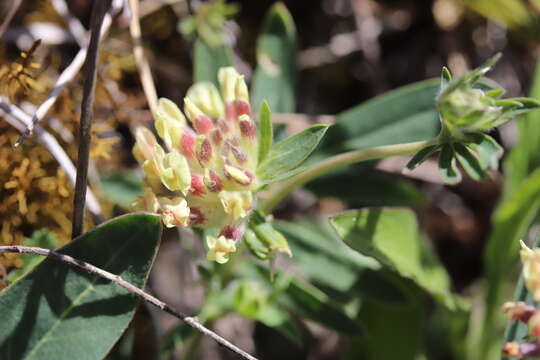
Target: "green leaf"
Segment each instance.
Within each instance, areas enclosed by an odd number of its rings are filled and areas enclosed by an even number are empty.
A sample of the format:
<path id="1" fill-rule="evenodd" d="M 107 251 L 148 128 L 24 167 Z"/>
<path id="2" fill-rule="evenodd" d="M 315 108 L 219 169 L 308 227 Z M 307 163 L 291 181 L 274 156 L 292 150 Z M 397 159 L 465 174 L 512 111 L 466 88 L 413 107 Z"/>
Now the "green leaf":
<path id="1" fill-rule="evenodd" d="M 258 176 L 265 181 L 279 176 L 299 166 L 313 151 L 317 146 L 328 129 L 328 125 L 314 125 L 281 141 L 272 146 L 265 160 L 259 164 L 257 171 Z"/>
<path id="2" fill-rule="evenodd" d="M 329 296 L 309 283 L 296 279 L 291 279 L 289 285 L 284 292 L 277 297 L 277 303 L 295 313 L 308 318 L 337 331 L 349 334 L 359 334 L 361 330 L 360 326 L 352 319 L 348 316 L 340 306 L 333 302 Z"/>
<path id="3" fill-rule="evenodd" d="M 416 153 L 413 157 L 407 164 L 404 170 L 405 172 L 409 172 L 413 170 L 428 158 L 435 153 L 440 150 L 440 145 L 431 145 L 433 146 L 428 146 Z"/>
<path id="4" fill-rule="evenodd" d="M 283 3 L 277 2 L 268 12 L 264 21 L 262 31 L 257 40 L 257 67 L 253 78 L 252 89 L 252 103 L 255 107 L 265 99 L 268 103 L 273 112 L 280 113 L 289 113 L 295 111 L 295 87 L 297 74 L 296 57 L 297 46 L 296 41 L 296 31 L 292 16 Z"/>
<path id="5" fill-rule="evenodd" d="M 269 106 L 267 102 L 263 101 L 260 106 L 259 119 L 258 135 L 259 147 L 258 162 L 261 163 L 265 159 L 267 155 L 270 150 L 273 143 L 273 131 L 271 119 L 271 111 Z"/>
<path id="6" fill-rule="evenodd" d="M 384 360 L 408 360 L 425 359 L 424 348 L 424 335 L 426 323 L 425 300 L 423 294 L 416 289 L 409 289 L 409 301 L 403 304 L 390 304 L 382 303 L 368 299 L 362 302 L 358 320 L 366 329 L 369 336 L 352 338 L 348 343 L 343 359 Z"/>
<path id="7" fill-rule="evenodd" d="M 439 158 L 438 164 L 440 173 L 445 183 L 451 184 L 455 184 L 461 182 L 461 174 L 456 165 L 456 160 L 454 156 L 454 152 L 450 144 L 444 144 L 442 148 Z"/>
<path id="8" fill-rule="evenodd" d="M 335 123 L 328 133 L 322 147 L 327 153 L 339 153 L 347 150 L 362 149 L 378 146 L 411 142 L 431 139 L 440 132 L 440 123 L 435 106 L 435 98 L 437 94 L 439 85 L 439 78 L 420 82 L 391 91 L 350 109 L 338 115 Z"/>
<path id="9" fill-rule="evenodd" d="M 372 257 L 389 269 L 395 272 L 404 278 L 411 280 L 430 294 L 442 304 L 451 309 L 458 308 L 458 300 L 451 294 L 449 278 L 444 269 L 427 248 L 419 233 L 418 225 L 414 213 L 410 210 L 402 208 L 390 208 L 386 209 L 376 208 L 349 212 L 331 218 L 331 223 L 338 234 L 350 247 L 364 255 Z"/>
<path id="10" fill-rule="evenodd" d="M 294 261 L 299 267 L 304 277 L 315 285 L 320 285 L 324 288 L 330 288 L 340 293 L 341 297 L 357 298 L 359 294 L 363 298 L 368 298 L 387 303 L 402 303 L 406 301 L 403 294 L 390 274 L 386 272 L 380 273 L 381 265 L 374 259 L 363 255 L 346 246 L 327 223 L 305 220 L 292 223 L 281 221 L 274 224 L 287 238 L 294 255 Z"/>
<path id="11" fill-rule="evenodd" d="M 224 45 L 220 45 L 213 47 L 211 47 L 199 39 L 196 39 L 194 47 L 193 72 L 194 82 L 209 81 L 213 83 L 217 86 L 219 85 L 217 77 L 218 71 L 221 67 L 233 66 L 232 56 L 229 48 Z"/>
<path id="12" fill-rule="evenodd" d="M 468 146 L 478 153 L 478 159 L 482 168 L 486 171 L 491 170 L 496 170 L 498 167 L 498 163 L 504 152 L 503 148 L 491 137 L 489 135 L 481 133 L 473 134 L 473 142 L 468 144 Z"/>
<path id="13" fill-rule="evenodd" d="M 115 284 L 55 260 L 47 258 L 27 275 L 0 292 L 0 307 L 3 311 L 0 327 L 0 358 L 7 360 L 56 359 L 98 360 L 103 358 L 122 334 L 131 320 L 138 301 L 131 293 Z M 117 275 L 138 287 L 143 287 L 145 283 L 159 244 L 161 232 L 160 217 L 147 214 L 133 214 L 120 217 L 105 223 L 76 239 L 57 251 L 94 265 Z"/>
<path id="14" fill-rule="evenodd" d="M 104 173 L 100 174 L 101 185 L 101 189 L 105 198 L 109 201 L 122 207 L 125 209 L 129 209 L 134 200 L 139 196 L 143 195 L 143 183 L 141 178 L 133 171 L 122 171 L 124 172 L 112 173 Z"/>
<path id="15" fill-rule="evenodd" d="M 320 196 L 338 198 L 352 206 L 409 206 L 420 205 L 426 202 L 426 196 L 412 181 L 386 172 L 375 170 L 365 164 L 357 164 L 325 175 L 318 178 L 306 185 L 309 190 Z M 343 186 L 343 184 L 361 184 L 361 186 Z M 384 189 L 383 193 L 379 189 Z"/>
<path id="16" fill-rule="evenodd" d="M 451 73 L 447 67 L 443 66 L 441 73 L 440 86 L 440 90 L 438 91 L 442 92 L 447 85 L 447 84 L 451 82 L 452 78 L 452 77 Z"/>
<path id="17" fill-rule="evenodd" d="M 467 148 L 467 147 L 460 143 L 452 144 L 457 158 L 459 162 L 467 173 L 471 178 L 477 181 L 481 180 L 485 174 L 480 162 Z"/>

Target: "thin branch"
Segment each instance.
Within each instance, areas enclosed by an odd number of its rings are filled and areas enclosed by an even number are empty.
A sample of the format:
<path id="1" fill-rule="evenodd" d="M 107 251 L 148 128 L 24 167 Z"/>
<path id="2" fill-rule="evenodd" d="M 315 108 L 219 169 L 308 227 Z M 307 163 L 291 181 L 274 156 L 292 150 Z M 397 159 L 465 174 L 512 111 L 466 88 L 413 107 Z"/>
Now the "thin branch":
<path id="1" fill-rule="evenodd" d="M 81 48 L 88 47 L 88 40 L 85 28 L 77 18 L 69 12 L 68 6 L 65 0 L 50 0 L 54 8 L 67 24 L 70 31 L 76 41 Z"/>
<path id="2" fill-rule="evenodd" d="M 91 35 L 87 58 L 85 64 L 85 75 L 83 87 L 83 97 L 81 107 L 81 115 L 79 127 L 79 143 L 77 167 L 77 174 L 75 188 L 72 227 L 72 239 L 78 236 L 83 232 L 84 220 L 84 213 L 86 194 L 89 159 L 91 132 L 91 127 L 93 115 L 93 105 L 95 93 L 97 70 L 97 65 L 99 53 L 100 33 L 101 28 L 109 1 L 102 0 L 94 3 L 92 15 Z"/>
<path id="3" fill-rule="evenodd" d="M 110 281 L 126 289 L 133 294 L 145 301 L 168 313 L 185 322 L 194 329 L 211 338 L 219 344 L 230 350 L 245 359 L 254 360 L 258 360 L 251 355 L 209 329 L 197 321 L 196 318 L 189 316 L 178 311 L 171 306 L 131 284 L 119 276 L 106 271 L 86 262 L 74 258 L 51 250 L 37 247 L 15 246 L 0 246 L 0 253 L 12 253 L 31 254 L 49 257 L 74 267 L 82 269 L 90 273 Z"/>
<path id="4" fill-rule="evenodd" d="M 56 101 L 60 93 L 67 84 L 73 80 L 84 64 L 88 50 L 89 48 L 85 47 L 80 49 L 68 67 L 66 67 L 60 76 L 59 76 L 53 89 L 46 100 L 39 106 L 34 115 L 31 123 L 20 137 L 14 146 L 19 146 L 32 132 L 37 123 L 43 119 Z M 112 4 L 103 21 L 100 33 L 102 39 L 109 29 L 115 14 L 119 12 L 123 4 L 123 0 L 113 0 Z"/>
<path id="5" fill-rule="evenodd" d="M 0 26 L 0 37 L 1 39 L 3 35 L 7 29 L 11 21 L 18 10 L 22 3 L 22 0 L 14 0 L 6 17 Z"/>
<path id="6" fill-rule="evenodd" d="M 38 125 L 35 132 L 36 140 L 50 152 L 65 172 L 71 182 L 74 186 L 76 177 L 76 169 L 69 157 L 60 145 L 54 136 Z M 8 123 L 22 133 L 30 125 L 32 120 L 31 116 L 16 106 L 11 104 L 0 96 L 0 113 Z M 88 188 L 86 199 L 89 210 L 94 216 L 97 223 L 103 222 L 102 211 L 100 205 L 92 191 Z"/>
<path id="7" fill-rule="evenodd" d="M 144 50 L 142 45 L 141 30 L 139 20 L 139 7 L 138 0 L 129 0 L 130 10 L 131 10 L 130 29 L 133 45 L 133 51 L 137 67 L 139 71 L 141 82 L 152 114 L 155 114 L 157 107 L 157 94 L 149 64 L 144 54 Z"/>

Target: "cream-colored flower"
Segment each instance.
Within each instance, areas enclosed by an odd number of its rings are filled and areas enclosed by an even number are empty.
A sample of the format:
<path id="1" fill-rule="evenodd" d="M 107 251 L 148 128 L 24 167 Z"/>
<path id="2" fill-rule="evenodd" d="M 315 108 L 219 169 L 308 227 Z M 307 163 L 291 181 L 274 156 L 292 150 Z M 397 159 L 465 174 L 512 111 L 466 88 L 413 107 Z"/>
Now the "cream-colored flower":
<path id="1" fill-rule="evenodd" d="M 209 235 L 206 240 L 209 250 L 207 256 L 208 260 L 215 261 L 221 264 L 228 262 L 229 258 L 229 254 L 236 251 L 235 241 L 224 236 L 214 237 Z"/>
<path id="2" fill-rule="evenodd" d="M 187 205 L 187 202 L 184 198 L 178 197 L 169 198 L 165 197 L 158 198 L 160 206 L 162 210 L 162 216 L 163 222 L 166 227 L 187 226 L 190 214 L 190 209 Z"/>
<path id="3" fill-rule="evenodd" d="M 258 148 L 256 125 L 252 118 L 247 86 L 242 76 L 232 68 L 222 68 L 218 74 L 220 92 L 213 84 L 206 82 L 195 84 L 188 91 L 184 103 L 184 109 L 192 127 L 187 124 L 186 118 L 176 104 L 166 99 L 160 99 L 155 116 L 155 128 L 165 144 L 163 149 L 149 129 L 138 129 L 133 153 L 145 172 L 145 180 L 148 190 L 154 193 L 155 202 L 147 192 L 144 198 L 138 201 L 137 206 L 150 207 L 161 213 L 166 227 L 181 226 L 218 227 L 222 229 L 218 238 L 208 238 L 209 250 L 208 258 L 221 263 L 226 262 L 230 253 L 236 250 L 235 242 L 242 237 L 246 221 L 254 207 L 254 192 L 260 184 L 256 175 Z"/>

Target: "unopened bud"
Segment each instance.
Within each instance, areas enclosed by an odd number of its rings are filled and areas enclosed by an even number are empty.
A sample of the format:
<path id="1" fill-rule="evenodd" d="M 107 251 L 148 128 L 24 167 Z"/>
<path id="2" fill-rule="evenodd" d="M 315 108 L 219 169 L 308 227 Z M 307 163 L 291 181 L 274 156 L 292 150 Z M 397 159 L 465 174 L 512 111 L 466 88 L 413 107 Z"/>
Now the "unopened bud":
<path id="1" fill-rule="evenodd" d="M 135 135 L 136 141 L 135 145 L 133 149 L 133 154 L 138 162 L 142 164 L 147 160 L 151 159 L 153 155 L 154 148 L 154 144 L 157 144 L 157 140 L 150 130 L 144 127 L 140 127 L 136 129 L 136 133 Z"/>
<path id="2" fill-rule="evenodd" d="M 197 158 L 201 164 L 206 164 L 211 160 L 213 153 L 212 145 L 211 144 L 209 140 L 204 135 L 200 135 L 197 137 L 196 152 Z"/>
<path id="3" fill-rule="evenodd" d="M 145 187 L 143 196 L 139 196 L 132 204 L 132 208 L 136 211 L 147 211 L 155 213 L 159 210 L 159 203 L 153 191 L 149 187 Z"/>
<path id="4" fill-rule="evenodd" d="M 217 192 L 222 190 L 222 181 L 214 170 L 206 169 L 205 168 L 205 172 L 204 179 L 203 180 L 207 188 L 210 192 Z"/>
<path id="5" fill-rule="evenodd" d="M 190 193 L 194 196 L 202 196 L 206 193 L 204 181 L 202 176 L 193 174 L 192 176 L 191 174 L 191 186 Z"/>
<path id="6" fill-rule="evenodd" d="M 162 182 L 169 190 L 174 191 L 179 190 L 185 195 L 191 186 L 191 174 L 188 162 L 185 157 L 176 151 L 172 151 L 164 156 L 162 162 L 161 161 L 160 175 Z"/>
<path id="7" fill-rule="evenodd" d="M 250 212 L 253 206 L 253 200 L 251 191 L 223 191 L 218 194 L 222 204 L 222 205 L 226 213 L 232 216 L 234 220 L 237 220 L 246 217 Z"/>
<path id="8" fill-rule="evenodd" d="M 249 94 L 247 86 L 243 75 L 242 77 L 241 75 L 237 77 L 235 90 L 236 100 L 239 100 L 249 105 Z"/>
<path id="9" fill-rule="evenodd" d="M 519 320 L 525 323 L 527 323 L 531 317 L 535 314 L 536 310 L 533 306 L 528 305 L 524 302 L 506 302 L 503 306 L 503 312 L 507 315 L 508 319 L 512 321 Z"/>
<path id="10" fill-rule="evenodd" d="M 237 80 L 240 75 L 237 72 L 234 68 L 230 67 L 222 68 L 218 71 L 218 79 L 221 89 L 223 100 L 227 103 L 231 103 L 235 100 L 236 96 L 236 90 Z"/>
<path id="11" fill-rule="evenodd" d="M 209 82 L 202 82 L 196 84 L 189 89 L 187 96 L 202 112 L 215 119 L 222 118 L 224 115 L 224 110 L 223 103 L 220 96 L 219 92 L 213 84 Z"/>
<path id="12" fill-rule="evenodd" d="M 252 177 L 250 177 L 246 171 L 230 165 L 226 165 L 224 166 L 225 174 L 228 179 L 232 180 L 237 183 L 245 186 L 250 185 L 252 181 Z"/>
<path id="13" fill-rule="evenodd" d="M 540 313 L 536 312 L 529 320 L 528 322 L 529 332 L 530 335 L 535 337 L 538 338 L 540 337 Z"/>

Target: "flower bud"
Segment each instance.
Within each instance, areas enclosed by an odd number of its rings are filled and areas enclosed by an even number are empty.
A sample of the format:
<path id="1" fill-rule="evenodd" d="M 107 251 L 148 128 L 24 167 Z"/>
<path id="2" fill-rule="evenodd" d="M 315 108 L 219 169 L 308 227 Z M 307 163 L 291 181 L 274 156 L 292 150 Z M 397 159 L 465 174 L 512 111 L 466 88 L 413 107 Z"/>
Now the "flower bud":
<path id="1" fill-rule="evenodd" d="M 155 213 L 159 210 L 159 203 L 153 191 L 148 187 L 144 187 L 144 195 L 139 197 L 133 202 L 132 207 L 135 211 L 147 211 Z"/>
<path id="2" fill-rule="evenodd" d="M 226 213 L 232 216 L 233 220 L 238 220 L 247 216 L 251 210 L 253 206 L 253 200 L 251 191 L 223 191 L 219 193 L 219 198 L 224 209 Z"/>
<path id="3" fill-rule="evenodd" d="M 219 93 L 215 86 L 209 82 L 203 82 L 201 83 L 197 83 L 188 90 L 187 97 L 193 104 L 205 114 L 214 119 L 224 118 L 224 106 Z"/>
<path id="4" fill-rule="evenodd" d="M 224 168 L 226 177 L 230 180 L 231 180 L 241 185 L 246 186 L 250 185 L 252 182 L 252 176 L 249 175 L 246 171 L 230 165 L 225 165 Z"/>
<path id="5" fill-rule="evenodd" d="M 523 241 L 520 241 L 522 248 L 520 252 L 521 259 L 523 264 L 523 275 L 527 289 L 532 293 L 535 301 L 540 301 L 540 249 L 537 248 L 533 250 L 527 247 Z"/>
<path id="6" fill-rule="evenodd" d="M 177 226 L 187 226 L 188 224 L 190 213 L 190 209 L 187 205 L 187 201 L 181 197 L 174 197 L 170 198 L 166 197 L 157 198 L 162 209 L 162 217 L 164 225 L 169 228 Z"/>
<path id="7" fill-rule="evenodd" d="M 239 75 L 236 80 L 235 92 L 235 96 L 236 100 L 239 100 L 249 105 L 249 94 L 247 86 L 243 76 Z"/>
<path id="8" fill-rule="evenodd" d="M 185 195 L 186 195 L 191 186 L 191 179 L 192 179 L 189 165 L 185 157 L 176 151 L 172 151 L 163 156 L 160 166 L 160 177 L 162 182 L 169 190 L 174 191 L 179 190 Z"/>
<path id="9" fill-rule="evenodd" d="M 150 130 L 143 127 L 139 127 L 136 131 L 135 137 L 136 141 L 135 145 L 133 149 L 133 154 L 136 159 L 141 165 L 147 160 L 151 159 L 153 155 L 154 149 L 154 145 L 157 144 L 157 140 Z"/>
<path id="10" fill-rule="evenodd" d="M 503 306 L 503 312 L 507 315 L 508 319 L 512 321 L 519 320 L 525 323 L 527 323 L 531 317 L 535 314 L 536 310 L 533 306 L 528 305 L 524 302 L 506 302 Z"/>
<path id="11" fill-rule="evenodd" d="M 216 237 L 208 236 L 206 240 L 209 250 L 207 256 L 208 260 L 215 261 L 221 264 L 228 262 L 229 258 L 229 254 L 236 251 L 235 240 L 228 239 L 223 236 Z"/>
<path id="12" fill-rule="evenodd" d="M 528 322 L 529 332 L 530 335 L 535 337 L 538 338 L 540 337 L 540 313 L 536 312 L 529 320 Z"/>
<path id="13" fill-rule="evenodd" d="M 223 99 L 226 103 L 231 103 L 235 100 L 236 96 L 236 92 L 237 82 L 240 76 L 234 68 L 230 67 L 222 68 L 218 71 L 218 80 L 221 88 L 221 92 Z"/>
<path id="14" fill-rule="evenodd" d="M 155 126 L 158 133 L 168 147 L 172 148 L 177 146 L 180 140 L 180 137 L 182 133 L 181 128 L 186 125 L 186 119 L 178 107 L 171 101 L 164 98 L 159 98 L 158 105 L 155 116 Z"/>

